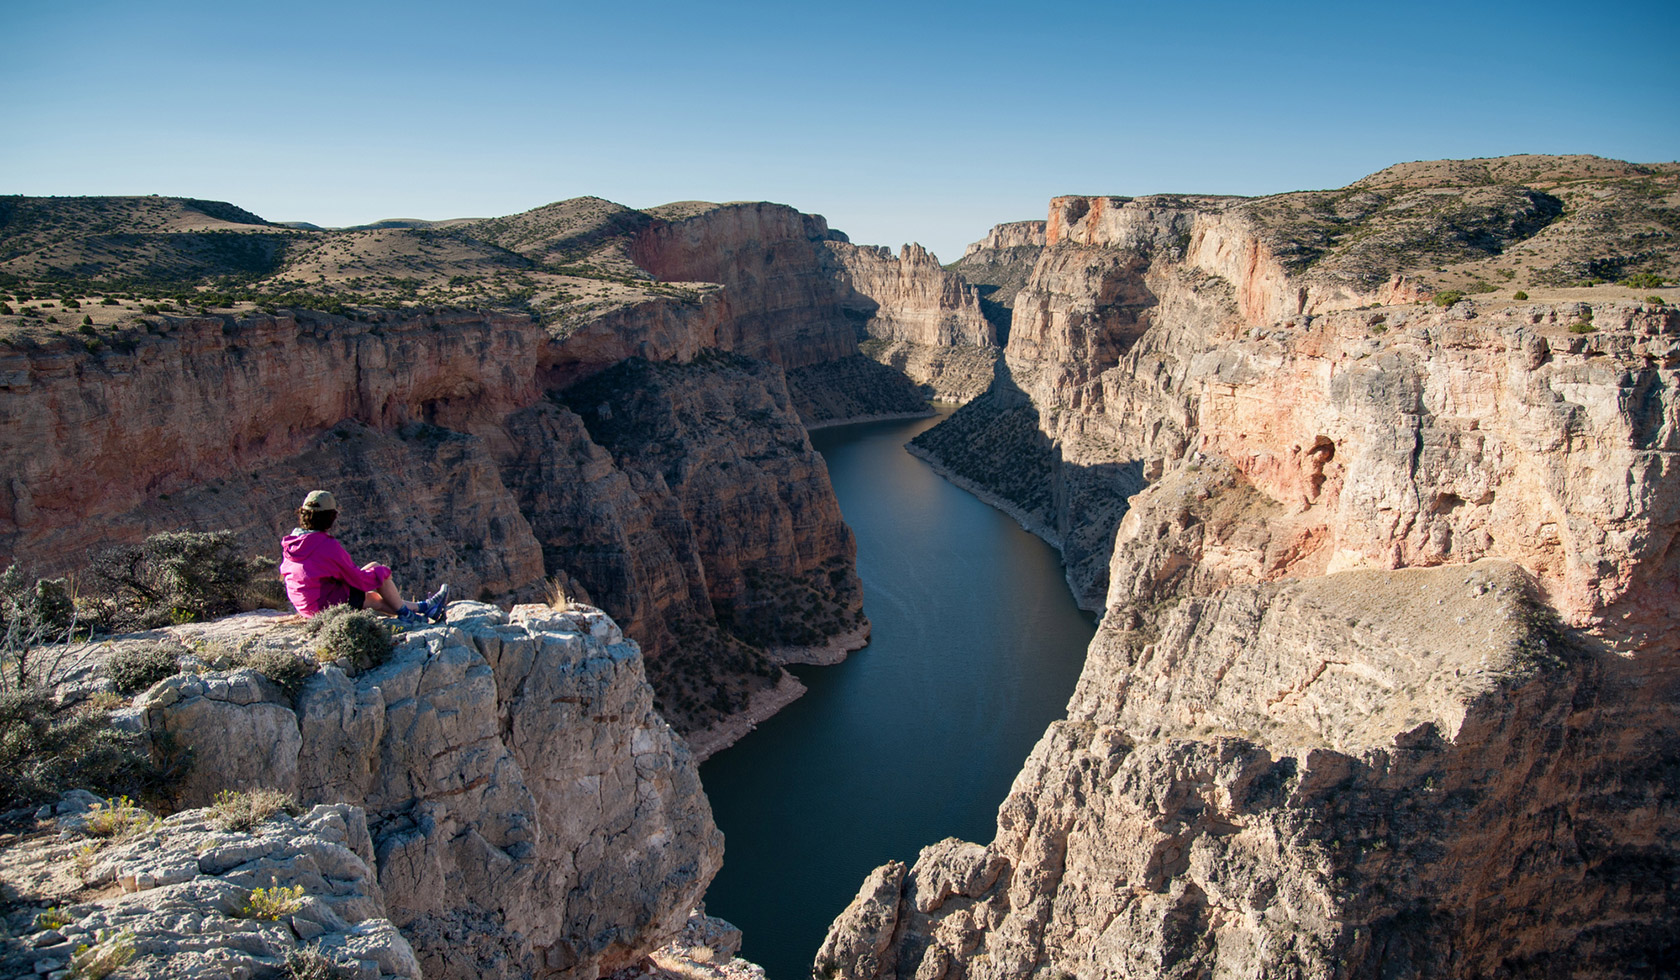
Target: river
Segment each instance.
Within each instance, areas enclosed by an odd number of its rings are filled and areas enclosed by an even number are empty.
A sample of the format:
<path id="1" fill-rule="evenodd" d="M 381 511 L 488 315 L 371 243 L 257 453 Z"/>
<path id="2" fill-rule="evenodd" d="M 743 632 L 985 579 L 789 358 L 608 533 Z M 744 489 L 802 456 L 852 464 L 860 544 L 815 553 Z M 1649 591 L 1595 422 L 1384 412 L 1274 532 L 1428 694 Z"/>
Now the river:
<path id="1" fill-rule="evenodd" d="M 994 836 L 996 810 L 1045 725 L 1063 714 L 1095 626 L 1074 604 L 1057 553 L 1006 516 L 943 480 L 901 446 L 937 418 L 840 426 L 811 433 L 812 443 L 825 457 L 843 514 L 856 535 L 865 609 L 873 624 L 872 643 L 839 666 L 793 668 L 809 693 L 701 766 L 701 775 L 726 843 L 724 867 L 705 895 L 708 913 L 730 920 L 744 931 L 743 957 L 765 966 L 770 980 L 804 980 L 829 923 L 855 895 L 869 871 L 891 859 L 913 862 L 920 848 L 949 836 L 986 843 Z"/>

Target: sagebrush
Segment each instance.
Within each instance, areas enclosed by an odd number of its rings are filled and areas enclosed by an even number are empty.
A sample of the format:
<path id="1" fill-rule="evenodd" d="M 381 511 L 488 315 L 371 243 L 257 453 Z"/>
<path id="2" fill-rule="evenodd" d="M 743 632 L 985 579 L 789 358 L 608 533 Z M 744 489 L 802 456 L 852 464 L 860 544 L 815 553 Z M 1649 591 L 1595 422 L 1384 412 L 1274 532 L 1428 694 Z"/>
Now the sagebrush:
<path id="1" fill-rule="evenodd" d="M 315 639 L 316 656 L 323 662 L 346 661 L 356 671 L 370 670 L 384 663 L 389 657 L 394 647 L 390 626 L 371 610 L 357 610 L 342 605 L 329 608 L 308 621 L 308 631 Z"/>
<path id="2" fill-rule="evenodd" d="M 232 531 L 209 532 L 175 531 L 152 535 L 141 544 L 114 548 L 96 555 L 90 566 L 90 602 L 97 608 L 102 626 L 120 632 L 213 618 L 237 612 L 265 584 L 257 581 L 272 562 L 244 555 Z"/>
<path id="3" fill-rule="evenodd" d="M 58 710 L 53 695 L 39 687 L 0 693 L 0 810 L 50 799 L 71 788 L 83 788 L 104 797 L 155 791 L 165 775 L 152 761 L 141 735 L 112 728 L 107 713 L 96 710 Z"/>
<path id="4" fill-rule="evenodd" d="M 163 643 L 149 643 L 119 647 L 105 661 L 105 673 L 122 694 L 132 695 L 180 671 L 178 654 L 175 648 Z"/>
<path id="5" fill-rule="evenodd" d="M 282 812 L 295 816 L 303 812 L 291 795 L 275 789 L 258 788 L 249 790 L 220 790 L 208 812 L 211 822 L 218 830 L 248 832 Z"/>

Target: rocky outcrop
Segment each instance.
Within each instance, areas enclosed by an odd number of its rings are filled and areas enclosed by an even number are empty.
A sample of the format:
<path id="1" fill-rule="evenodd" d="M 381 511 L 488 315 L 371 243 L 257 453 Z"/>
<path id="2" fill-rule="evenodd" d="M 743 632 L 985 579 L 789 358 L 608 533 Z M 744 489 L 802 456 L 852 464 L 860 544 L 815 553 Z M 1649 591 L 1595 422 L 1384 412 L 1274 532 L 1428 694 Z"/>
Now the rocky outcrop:
<path id="1" fill-rule="evenodd" d="M 1016 295 L 1025 287 L 1046 244 L 1046 221 L 1027 221 L 997 225 L 983 240 L 968 245 L 964 256 L 951 267 L 975 287 L 983 314 L 996 330 L 1000 342 L 1007 342 Z"/>
<path id="2" fill-rule="evenodd" d="M 998 224 L 989 231 L 986 237 L 966 247 L 962 261 L 966 261 L 984 252 L 1023 248 L 1041 248 L 1046 245 L 1047 221 L 1028 220 Z"/>
<path id="3" fill-rule="evenodd" d="M 827 271 L 825 246 L 845 237 L 829 229 L 821 216 L 803 214 L 787 206 L 764 203 L 707 205 L 696 214 L 655 223 L 639 233 L 629 247 L 635 263 L 662 281 L 685 283 L 718 283 L 726 286 L 714 346 L 793 368 L 855 354 L 856 335 L 850 321 L 841 311 L 839 288 Z"/>
<path id="4" fill-rule="evenodd" d="M 885 341 L 905 341 L 926 346 L 996 347 L 996 333 L 980 311 L 977 293 L 962 277 L 943 269 L 933 255 L 917 244 L 903 245 L 896 259 L 885 247 L 866 247 L 831 242 L 826 244 L 840 282 L 857 297 L 852 308 L 864 322 L 864 334 Z"/>
<path id="5" fill-rule="evenodd" d="M 1414 295 L 1404 278 L 1303 256 L 1304 233 L 1255 201 L 1073 198 L 1053 203 L 1043 253 L 1019 296 L 998 385 L 918 440 L 941 466 L 998 498 L 1065 550 L 1077 596 L 1106 612 L 1066 718 L 1046 731 L 999 813 L 998 836 L 986 846 L 948 841 L 874 875 L 833 928 L 817 962 L 818 975 L 857 977 L 1199 976 L 1426 977 L 1640 975 L 1664 960 L 1676 929 L 1674 775 L 1680 750 L 1676 679 L 1680 518 L 1668 465 L 1680 423 L 1680 317 L 1668 306 L 1632 302 L 1393 304 Z M 1532 234 L 1544 205 L 1524 196 L 1497 234 Z"/>
<path id="6" fill-rule="evenodd" d="M 56 850 L 78 850 L 84 900 L 56 905 L 28 937 L 27 950 L 14 950 L 1 961 L 18 975 L 97 976 L 118 965 L 122 975 L 197 978 L 279 975 L 291 964 L 309 960 L 342 976 L 374 980 L 421 980 L 420 966 L 410 945 L 386 917 L 384 897 L 374 875 L 374 849 L 361 808 L 341 804 L 319 805 L 295 817 L 279 811 L 248 830 L 222 829 L 214 811 L 192 808 L 110 842 L 83 833 L 91 807 L 106 805 L 79 791 L 67 795 L 57 808 L 63 841 L 35 845 L 41 858 L 51 860 Z M 276 896 L 273 909 L 252 906 L 254 891 Z M 136 821 L 150 822 L 150 814 L 134 811 Z M 11 854 L 11 861 L 29 861 L 31 854 Z"/>
<path id="7" fill-rule="evenodd" d="M 178 787 L 182 804 L 203 806 L 220 789 L 268 788 L 290 793 L 306 804 L 344 801 L 365 808 L 375 870 L 388 917 L 412 943 L 427 977 L 530 976 L 592 978 L 633 963 L 677 934 L 719 865 L 722 844 L 685 743 L 656 714 L 638 648 L 602 613 L 583 607 L 561 615 L 541 606 L 519 606 L 511 616 L 489 606 L 462 602 L 451 608 L 450 623 L 409 633 L 384 665 L 355 676 L 329 665 L 306 682 L 294 701 L 253 673 L 176 675 L 138 697 L 130 716 L 173 750 L 192 753 L 191 775 Z M 302 645 L 301 632 L 256 616 L 243 642 Z M 263 752 L 247 751 L 261 736 Z"/>

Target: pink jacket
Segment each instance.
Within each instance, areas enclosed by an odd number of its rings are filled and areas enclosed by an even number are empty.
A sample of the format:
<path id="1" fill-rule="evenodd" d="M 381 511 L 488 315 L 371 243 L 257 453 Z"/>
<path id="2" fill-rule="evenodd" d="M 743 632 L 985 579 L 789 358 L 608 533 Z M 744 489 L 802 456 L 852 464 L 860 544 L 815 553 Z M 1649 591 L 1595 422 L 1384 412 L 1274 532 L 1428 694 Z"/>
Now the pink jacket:
<path id="1" fill-rule="evenodd" d="M 282 558 L 279 569 L 292 605 L 307 619 L 326 608 L 349 602 L 353 590 L 359 593 L 374 591 L 392 574 L 387 566 L 375 565 L 365 570 L 355 564 L 341 543 L 327 532 L 308 532 L 296 529 L 282 540 Z"/>

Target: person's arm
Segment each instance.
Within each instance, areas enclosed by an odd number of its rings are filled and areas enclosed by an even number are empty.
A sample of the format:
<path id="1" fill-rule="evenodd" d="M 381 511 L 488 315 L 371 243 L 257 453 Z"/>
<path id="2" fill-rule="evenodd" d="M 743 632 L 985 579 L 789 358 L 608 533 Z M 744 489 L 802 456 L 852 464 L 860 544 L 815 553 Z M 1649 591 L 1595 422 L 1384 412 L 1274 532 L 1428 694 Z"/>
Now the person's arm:
<path id="1" fill-rule="evenodd" d="M 350 588 L 365 592 L 376 591 L 383 580 L 390 575 L 389 569 L 381 565 L 373 565 L 366 569 L 356 565 L 340 542 L 335 537 L 331 541 L 332 547 L 328 556 L 332 569 L 331 577 L 335 577 L 345 582 Z"/>

